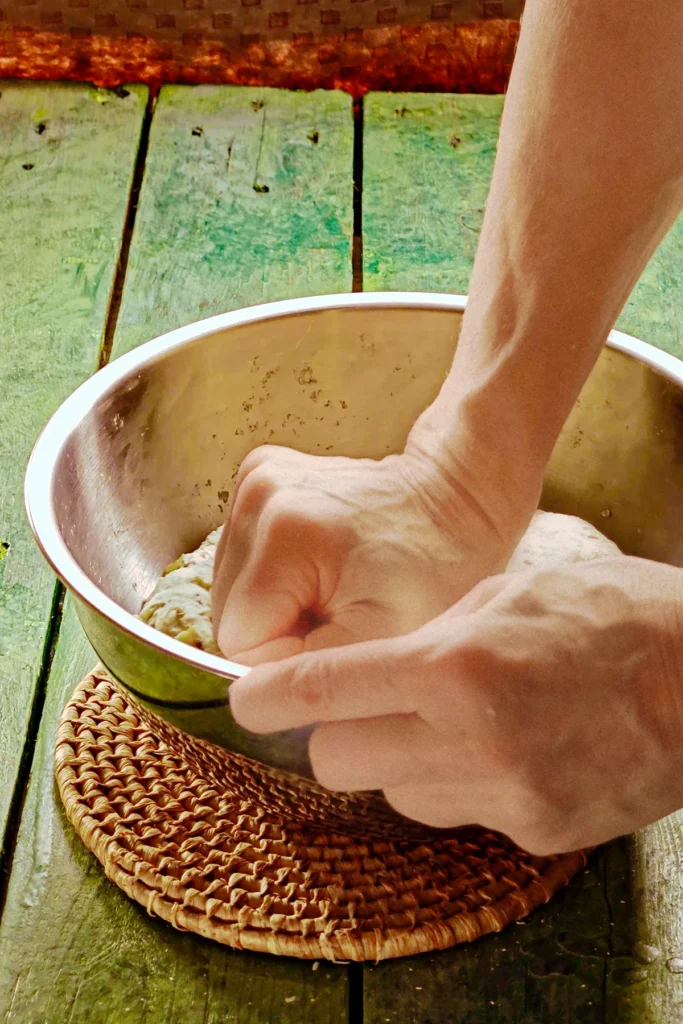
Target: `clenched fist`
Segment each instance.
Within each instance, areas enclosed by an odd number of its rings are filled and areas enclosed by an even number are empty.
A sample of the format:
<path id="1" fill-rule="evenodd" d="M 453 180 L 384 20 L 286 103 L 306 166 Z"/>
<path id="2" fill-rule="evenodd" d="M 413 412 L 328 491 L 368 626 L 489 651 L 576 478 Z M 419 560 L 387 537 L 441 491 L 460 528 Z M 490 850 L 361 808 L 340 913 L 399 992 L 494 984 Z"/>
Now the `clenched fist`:
<path id="1" fill-rule="evenodd" d="M 307 653 L 256 668 L 229 688 L 232 712 L 243 728 L 262 733 L 318 723 L 310 742 L 311 764 L 320 783 L 333 790 L 382 790 L 397 811 L 434 827 L 450 827 L 475 823 L 503 832 L 534 854 L 549 854 L 593 845 L 653 822 L 683 804 L 683 571 L 640 559 L 620 557 L 576 565 L 557 571 L 529 571 L 486 579 L 450 610 L 407 635 Z"/>
<path id="2" fill-rule="evenodd" d="M 533 513 L 535 494 L 524 514 L 514 518 L 496 494 L 495 482 L 487 489 L 479 480 L 476 489 L 464 473 L 416 450 L 378 461 L 306 455 L 290 449 L 266 446 L 257 449 L 244 460 L 238 476 L 228 523 L 223 532 L 215 566 L 213 620 L 218 642 L 225 656 L 250 665 L 321 647 L 332 647 L 409 632 L 443 612 L 484 577 L 503 568 Z"/>

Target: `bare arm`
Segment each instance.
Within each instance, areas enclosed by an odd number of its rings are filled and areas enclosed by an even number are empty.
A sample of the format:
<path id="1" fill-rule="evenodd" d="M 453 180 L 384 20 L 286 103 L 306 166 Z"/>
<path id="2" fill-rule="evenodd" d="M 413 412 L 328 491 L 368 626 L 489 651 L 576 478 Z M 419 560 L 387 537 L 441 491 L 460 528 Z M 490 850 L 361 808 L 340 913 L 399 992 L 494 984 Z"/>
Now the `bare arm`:
<path id="1" fill-rule="evenodd" d="M 503 117 L 497 158 L 459 346 L 453 368 L 437 402 L 419 422 L 411 440 L 417 447 L 445 451 L 459 478 L 469 474 L 476 491 L 480 477 L 485 489 L 480 498 L 491 510 L 499 500 L 523 520 L 538 495 L 542 476 L 557 437 L 607 335 L 648 260 L 683 205 L 683 4 L 676 0 L 529 0 Z M 495 482 L 495 493 L 486 492 L 486 480 Z"/>
<path id="2" fill-rule="evenodd" d="M 406 633 L 446 610 L 483 578 L 503 568 L 536 508 L 544 470 L 558 434 L 613 322 L 647 261 L 683 204 L 683 3 L 679 0 L 529 0 L 502 124 L 499 150 L 457 356 L 441 395 L 413 427 L 405 454 L 376 462 L 307 456 L 265 447 L 251 454 L 242 466 L 216 568 L 213 610 L 218 639 L 225 654 L 252 664 L 302 650 Z M 302 609 L 323 625 L 302 636 L 299 626 Z"/>

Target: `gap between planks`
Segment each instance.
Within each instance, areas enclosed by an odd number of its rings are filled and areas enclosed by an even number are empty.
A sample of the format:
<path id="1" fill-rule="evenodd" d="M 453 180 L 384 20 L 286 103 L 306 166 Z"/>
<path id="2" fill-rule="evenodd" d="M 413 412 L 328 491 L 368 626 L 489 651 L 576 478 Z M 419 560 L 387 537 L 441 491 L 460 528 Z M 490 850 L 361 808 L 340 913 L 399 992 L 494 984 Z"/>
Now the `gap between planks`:
<path id="1" fill-rule="evenodd" d="M 0 921 L 2 920 L 18 837 L 38 733 L 46 698 L 48 682 L 60 633 L 65 595 L 65 590 L 61 582 L 56 581 L 49 623 L 45 638 L 38 677 L 31 706 L 23 751 L 10 801 L 6 826 L 0 853 Z"/>
<path id="2" fill-rule="evenodd" d="M 352 289 L 354 293 L 363 291 L 363 226 L 362 211 L 363 190 L 364 109 L 362 97 L 353 104 L 354 130 L 353 155 L 353 231 L 352 254 Z"/>
<path id="3" fill-rule="evenodd" d="M 56 580 L 50 618 L 41 659 L 39 675 L 31 707 L 23 752 L 10 802 L 6 828 L 0 852 L 0 921 L 3 914 L 17 843 L 22 814 L 28 788 L 36 742 L 45 704 L 48 683 L 62 624 L 66 591 L 61 581 Z M 109 362 L 123 290 L 131 241 L 136 219 L 137 207 L 148 149 L 151 124 L 158 89 L 150 89 L 142 125 L 117 263 L 96 369 L 101 369 Z"/>
<path id="4" fill-rule="evenodd" d="M 149 91 L 147 103 L 141 128 L 139 143 L 127 208 L 123 232 L 114 281 L 107 313 L 104 332 L 98 360 L 98 369 L 102 369 L 110 360 L 127 271 L 131 245 L 148 151 L 152 120 L 159 91 L 159 87 L 153 86 Z"/>

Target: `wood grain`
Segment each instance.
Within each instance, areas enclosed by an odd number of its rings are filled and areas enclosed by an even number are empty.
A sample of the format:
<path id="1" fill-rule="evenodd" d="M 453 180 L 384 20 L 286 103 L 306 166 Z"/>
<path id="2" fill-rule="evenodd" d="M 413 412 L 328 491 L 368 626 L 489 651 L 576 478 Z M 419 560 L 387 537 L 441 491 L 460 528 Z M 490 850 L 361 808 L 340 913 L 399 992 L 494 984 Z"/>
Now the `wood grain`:
<path id="1" fill-rule="evenodd" d="M 136 87 L 118 94 L 86 86 L 0 82 L 0 208 L 2 220 L 0 247 L 0 684 L 3 702 L 0 723 L 0 836 L 4 831 L 41 665 L 55 589 L 53 576 L 32 539 L 23 510 L 22 487 L 24 467 L 33 443 L 46 420 L 68 393 L 96 368 L 119 249 L 147 91 Z"/>
<path id="2" fill-rule="evenodd" d="M 503 97 L 412 94 L 371 94 L 364 100 L 363 277 L 365 290 L 423 290 L 466 294 L 481 225 L 495 154 Z"/>
<path id="3" fill-rule="evenodd" d="M 599 856 L 567 888 L 556 895 L 548 905 L 496 935 L 441 953 L 399 962 L 388 962 L 365 968 L 364 1000 L 366 1024 L 576 1024 L 602 1024 L 604 1017 L 602 991 L 605 974 L 605 960 L 609 947 L 610 919 L 602 880 L 603 860 Z"/>
<path id="4" fill-rule="evenodd" d="M 255 116 L 260 102 L 289 108 L 295 129 L 288 130 L 285 114 L 266 120 L 259 145 L 238 90 L 197 90 L 204 119 L 194 118 L 191 89 L 163 91 L 156 117 L 114 350 L 116 355 L 166 329 L 235 305 L 304 292 L 345 290 L 349 287 L 351 122 L 347 99 L 257 93 L 245 97 Z M 234 953 L 176 932 L 148 918 L 112 886 L 66 825 L 52 793 L 52 749 L 58 713 L 78 678 L 92 666 L 92 656 L 69 608 L 51 675 L 0 938 L 0 1019 L 15 1022 L 140 1022 L 155 1018 L 171 1022 L 345 1021 L 349 988 L 345 971 Z M 674 1024 L 683 1018 L 683 894 L 680 883 L 681 819 L 678 815 L 600 851 L 574 883 L 529 920 L 471 946 L 446 953 L 365 968 L 364 1019 L 369 1022 L 400 1024 L 565 1024 Z M 372 96 L 366 102 L 364 219 L 366 287 L 466 291 L 492 163 L 500 99 L 487 97 Z M 680 355 L 683 259 L 680 222 L 658 250 L 625 310 L 619 326 Z M 1 378 L 29 359 L 16 415 L 33 417 L 31 383 L 43 372 L 69 389 L 79 378 L 63 335 L 24 356 L 15 330 L 10 364 L 5 331 L 0 331 Z M 300 126 L 324 124 L 323 115 L 337 141 L 316 173 L 306 161 L 324 151 L 300 146 Z M 244 139 L 245 156 L 238 182 L 221 194 L 218 170 L 232 139 Z M 28 322 L 15 295 L 12 302 L 0 295 L 0 325 Z M 0 522 L 18 491 L 0 475 Z M 59 314 L 60 323 L 81 322 L 82 307 L 72 298 Z M 258 180 L 258 147 L 271 153 L 273 177 Z M 412 235 L 396 217 L 397 195 L 412 217 Z M 0 433 L 2 474 L 8 474 L 9 439 Z M 31 623 L 38 603 L 26 600 L 19 623 Z M 68 206 L 62 211 L 64 236 L 78 214 Z M 18 146 L 14 133 L 1 132 L 0 147 Z M 209 147 L 205 164 L 193 147 L 199 139 Z M 304 215 L 318 225 L 311 235 L 299 225 Z M 87 190 L 71 182 L 81 208 Z M 270 245 L 286 255 L 274 263 L 268 255 Z M 43 604 L 49 608 L 51 590 L 47 572 Z M 5 283 L 5 246 L 2 239 L 0 273 Z M 283 206 L 258 205 L 280 194 Z M 49 352 L 59 354 L 54 366 L 43 367 Z M 0 644 L 5 605 L 0 588 Z M 12 264 L 18 287 L 30 288 Z M 16 559 L 14 545 L 0 564 Z M 44 637 L 46 611 L 36 629 Z M 271 191 L 253 191 L 254 180 Z M 240 229 L 231 231 L 233 209 Z"/>
<path id="5" fill-rule="evenodd" d="M 630 839 L 613 842 L 593 858 L 582 878 L 526 922 L 473 946 L 414 961 L 409 965 L 388 963 L 365 970 L 365 1022 L 412 1024 L 478 1024 L 489 1021 L 528 1024 L 606 1021 L 610 1024 L 678 1024 L 683 1018 L 683 886 L 679 867 L 683 856 L 683 814 L 677 814 Z M 501 97 L 386 95 L 365 98 L 363 215 L 364 275 L 366 289 L 467 292 L 494 157 Z M 683 356 L 683 221 L 681 217 L 655 253 L 624 309 L 617 326 L 678 356 Z M 396 217 L 398 199 L 406 216 Z"/>
<path id="6" fill-rule="evenodd" d="M 339 92 L 294 93 L 263 89 L 169 86 L 162 90 L 154 116 L 144 183 L 130 255 L 127 279 L 114 347 L 115 356 L 171 328 L 230 309 L 274 299 L 351 290 L 353 124 L 349 97 Z"/>
<path id="7" fill-rule="evenodd" d="M 365 98 L 363 207 L 364 285 L 366 290 L 420 290 L 466 293 L 482 220 L 495 154 L 503 96 L 370 94 Z M 683 358 L 683 216 L 669 232 L 648 265 L 619 318 L 617 327 Z M 395 215 L 400 203 L 401 216 Z"/>
<path id="8" fill-rule="evenodd" d="M 156 110 L 114 346 L 115 356 L 166 330 L 216 312 L 270 298 L 313 292 L 348 290 L 351 282 L 352 177 L 352 114 L 350 98 L 339 94 L 300 95 L 226 88 L 170 88 L 162 90 Z M 54 792 L 52 756 L 57 720 L 67 698 L 95 660 L 70 609 L 55 654 L 0 935 L 0 1021 L 44 1024 L 130 1024 L 158 1019 L 166 1024 L 276 1024 L 297 1024 L 301 1021 L 341 1024 L 347 1019 L 348 983 L 346 968 L 240 953 L 180 933 L 149 917 L 110 882 L 65 821 Z M 254 191 L 253 181 L 271 191 Z"/>
<path id="9" fill-rule="evenodd" d="M 606 889 L 612 921 L 611 950 L 612 954 L 606 978 L 606 1000 L 605 1017 L 607 1024 L 678 1024 L 683 1018 L 683 886 L 681 876 L 681 862 L 683 858 L 683 812 L 678 812 L 615 845 L 606 863 Z"/>
<path id="10" fill-rule="evenodd" d="M 683 215 L 676 222 L 660 245 L 647 266 L 624 308 L 617 324 L 619 329 L 659 347 L 679 358 L 683 358 Z"/>

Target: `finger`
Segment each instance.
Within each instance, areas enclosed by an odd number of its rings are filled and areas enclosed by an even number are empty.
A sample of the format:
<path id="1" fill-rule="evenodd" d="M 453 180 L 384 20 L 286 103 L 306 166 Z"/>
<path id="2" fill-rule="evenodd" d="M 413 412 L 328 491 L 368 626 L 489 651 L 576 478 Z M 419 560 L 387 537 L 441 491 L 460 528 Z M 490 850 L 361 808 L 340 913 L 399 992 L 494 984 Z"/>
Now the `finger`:
<path id="1" fill-rule="evenodd" d="M 214 577 L 219 576 L 222 562 L 228 546 L 229 524 L 237 499 L 242 484 L 250 472 L 261 464 L 263 458 L 262 453 L 263 448 L 269 446 L 262 446 L 253 450 L 246 455 L 240 466 L 234 483 L 229 501 L 229 510 L 226 519 L 226 524 L 217 549 L 214 570 Z"/>
<path id="2" fill-rule="evenodd" d="M 247 454 L 241 464 L 235 480 L 232 496 L 232 507 L 234 508 L 239 493 L 248 476 L 263 466 L 277 466 L 279 470 L 289 469 L 293 466 L 301 463 L 303 459 L 311 458 L 302 453 L 288 447 L 273 445 L 260 445 Z"/>
<path id="3" fill-rule="evenodd" d="M 393 638 L 304 653 L 281 662 L 262 665 L 231 685 L 229 692 L 232 711 L 237 723 L 255 733 L 266 733 L 295 728 L 324 721 L 337 721 L 391 714 L 408 714 L 417 710 L 417 682 L 414 659 L 410 655 L 407 638 Z"/>
<path id="4" fill-rule="evenodd" d="M 268 642 L 252 649 L 238 652 L 230 656 L 230 661 L 251 667 L 270 662 L 277 662 L 304 652 L 305 639 L 301 637 L 293 636 L 285 636 Z"/>
<path id="5" fill-rule="evenodd" d="M 433 731 L 417 714 L 358 719 L 353 721 L 331 722 L 318 727 L 309 740 L 309 754 L 314 774 L 319 783 L 332 791 L 380 790 L 387 786 L 399 786 L 409 782 L 425 782 L 434 777 L 440 744 L 435 742 Z"/>
<path id="6" fill-rule="evenodd" d="M 344 646 L 357 640 L 349 630 L 334 623 L 330 623 L 313 629 L 307 633 L 299 635 L 290 635 L 272 640 L 250 650 L 237 652 L 231 655 L 229 660 L 252 667 L 269 662 L 280 661 L 304 652 L 332 647 Z"/>
<path id="7" fill-rule="evenodd" d="M 479 824 L 483 808 L 475 805 L 470 796 L 462 791 L 462 787 L 455 787 L 452 782 L 440 781 L 438 782 L 410 782 L 384 789 L 384 797 L 393 809 L 399 814 L 433 828 L 441 828 L 448 829 Z"/>
<path id="8" fill-rule="evenodd" d="M 263 508 L 273 489 L 264 483 L 260 486 L 251 486 L 242 490 L 239 496 L 235 497 L 229 518 L 224 527 L 219 544 L 214 569 L 212 588 L 212 613 L 215 637 L 217 640 L 217 627 L 223 614 L 228 595 L 235 580 L 245 563 L 253 547 L 254 537 Z"/>
<path id="9" fill-rule="evenodd" d="M 234 587 L 229 596 L 223 616 L 218 626 L 217 639 L 220 648 L 226 658 L 234 659 L 238 651 L 254 650 L 274 640 L 285 637 L 292 631 L 298 620 L 301 612 L 301 604 L 295 592 L 290 591 L 281 579 L 274 577 L 268 579 L 259 592 L 252 583 Z"/>
<path id="10" fill-rule="evenodd" d="M 214 563 L 212 591 L 212 601 L 215 607 L 218 597 L 217 585 L 221 575 L 220 571 L 227 547 L 229 535 L 229 513 L 225 520 L 217 548 Z"/>
<path id="11" fill-rule="evenodd" d="M 231 586 L 249 553 L 251 539 L 256 522 L 266 500 L 275 491 L 275 481 L 262 474 L 260 480 L 253 481 L 257 470 L 267 464 L 283 467 L 292 464 L 302 453 L 276 446 L 264 445 L 255 449 L 246 456 L 240 467 L 231 496 L 228 516 L 217 549 L 214 566 L 214 579 L 212 595 L 214 622 L 219 621 Z M 251 476 L 251 484 L 245 497 L 244 483 Z"/>
<path id="12" fill-rule="evenodd" d="M 256 533 L 252 551 L 247 563 L 231 587 L 217 630 L 217 641 L 226 657 L 232 657 L 234 651 L 251 650 L 296 630 L 301 614 L 316 605 L 318 597 L 318 573 L 310 547 L 306 552 L 302 552 L 295 538 L 287 539 L 287 529 L 280 526 L 273 530 L 267 520 L 263 518 Z"/>

